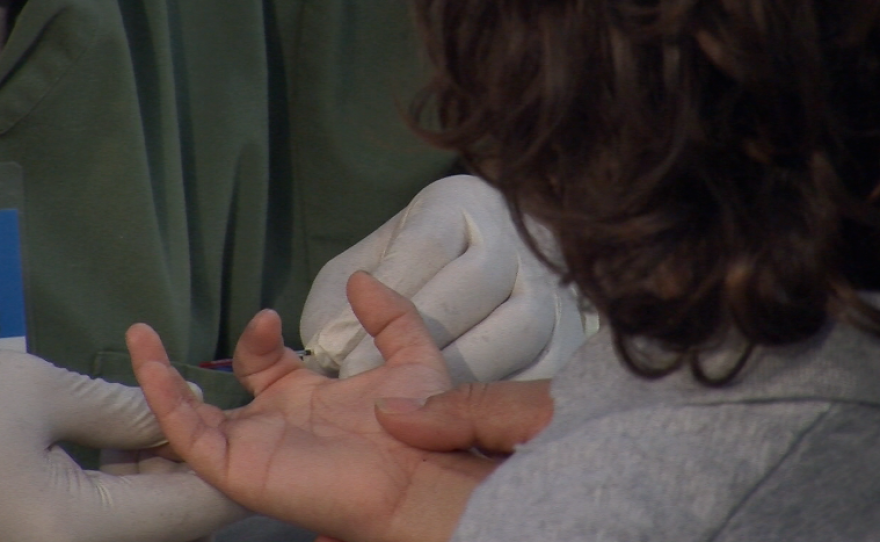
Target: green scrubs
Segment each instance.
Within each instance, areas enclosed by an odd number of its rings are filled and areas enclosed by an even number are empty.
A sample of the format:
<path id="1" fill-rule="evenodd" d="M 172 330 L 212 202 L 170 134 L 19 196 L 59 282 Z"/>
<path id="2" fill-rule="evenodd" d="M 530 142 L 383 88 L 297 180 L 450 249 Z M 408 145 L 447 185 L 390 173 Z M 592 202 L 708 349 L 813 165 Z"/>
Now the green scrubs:
<path id="1" fill-rule="evenodd" d="M 203 387 L 207 400 L 225 408 L 243 404 L 249 398 L 228 373 L 195 368 L 200 362 L 227 357 L 245 324 L 260 308 L 273 307 L 283 315 L 288 343 L 297 346 L 299 315 L 312 278 L 327 260 L 362 238 L 403 207 L 420 188 L 448 171 L 453 158 L 428 148 L 407 130 L 400 114 L 422 79 L 416 41 L 403 1 L 394 0 L 29 0 L 19 15 L 0 60 L 0 161 L 7 183 L 22 182 L 23 195 L 17 205 L 22 216 L 28 350 L 59 365 L 110 380 L 133 383 L 123 338 L 126 328 L 137 321 L 151 324 L 162 336 L 171 358 L 183 366 L 186 377 Z"/>

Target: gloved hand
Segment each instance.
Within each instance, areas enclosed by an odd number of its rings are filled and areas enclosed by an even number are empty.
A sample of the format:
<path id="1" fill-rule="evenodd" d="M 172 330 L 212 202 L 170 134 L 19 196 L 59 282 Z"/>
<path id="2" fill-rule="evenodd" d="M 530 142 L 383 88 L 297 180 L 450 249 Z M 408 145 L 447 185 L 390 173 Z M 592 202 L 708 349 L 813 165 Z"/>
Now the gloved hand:
<path id="1" fill-rule="evenodd" d="M 345 296 L 345 282 L 355 270 L 364 270 L 414 302 L 445 358 L 454 382 L 550 378 L 585 340 L 584 321 L 572 289 L 559 287 L 559 279 L 532 254 L 519 236 L 501 194 L 476 177 L 461 175 L 438 180 L 419 193 L 408 207 L 362 241 L 327 263 L 317 276 L 305 304 L 300 330 L 307 349 L 313 353 L 303 359 L 310 368 L 329 375 L 351 376 L 381 365 L 382 357 L 351 311 Z M 531 225 L 544 243 L 552 243 L 551 234 L 537 224 Z"/>
<path id="2" fill-rule="evenodd" d="M 11 351 L 0 350 L 0 535 L 3 542 L 52 542 L 61 540 L 78 542 L 182 542 L 203 536 L 226 524 L 246 516 L 246 512 L 190 472 L 164 468 L 153 474 L 119 475 L 83 470 L 55 443 L 64 440 L 98 448 L 149 448 L 163 443 L 163 436 L 139 389 L 96 380 L 58 368 L 36 357 Z"/>
<path id="3" fill-rule="evenodd" d="M 101 461 L 100 472 L 116 476 L 127 476 L 151 474 L 182 473 L 192 472 L 191 468 L 185 463 L 167 459 L 149 449 L 135 450 L 103 449 L 100 454 Z M 212 542 L 215 538 L 211 533 L 196 539 L 187 542 Z M 202 393 L 191 385 L 200 397 Z"/>

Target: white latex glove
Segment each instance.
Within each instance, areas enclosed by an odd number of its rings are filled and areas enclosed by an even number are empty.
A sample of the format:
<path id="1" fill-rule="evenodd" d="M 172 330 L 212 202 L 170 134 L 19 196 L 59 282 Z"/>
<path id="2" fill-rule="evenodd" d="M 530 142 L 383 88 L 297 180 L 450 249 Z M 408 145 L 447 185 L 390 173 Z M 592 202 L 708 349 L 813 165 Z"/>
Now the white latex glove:
<path id="1" fill-rule="evenodd" d="M 82 470 L 56 443 L 63 440 L 100 448 L 148 448 L 164 443 L 163 437 L 139 389 L 93 379 L 58 368 L 36 357 L 16 352 L 0 350 L 0 541 L 10 542 L 181 542 L 196 539 L 245 516 L 246 512 L 193 474 L 168 468 L 152 474 L 120 475 Z"/>
<path id="2" fill-rule="evenodd" d="M 192 470 L 186 463 L 171 461 L 160 456 L 148 449 L 140 450 L 129 450 L 105 449 L 101 452 L 101 463 L 100 472 L 116 476 L 127 476 L 149 474 L 184 473 L 192 474 Z M 215 538 L 212 533 L 197 539 L 192 540 L 188 542 L 212 542 Z M 201 391 L 194 384 L 190 384 L 191 388 L 198 393 L 199 397 L 203 397 Z"/>
<path id="3" fill-rule="evenodd" d="M 328 375 L 350 376 L 380 366 L 382 357 L 353 314 L 345 297 L 345 283 L 352 272 L 363 269 L 414 302 L 446 359 L 455 382 L 546 378 L 552 376 L 585 339 L 584 322 L 572 289 L 559 287 L 559 279 L 537 260 L 519 236 L 500 193 L 476 177 L 461 175 L 438 180 L 419 193 L 408 207 L 362 241 L 327 263 L 318 275 L 307 298 L 300 326 L 301 335 L 310 354 L 304 361 L 312 368 Z M 548 231 L 534 223 L 534 230 L 547 244 L 553 242 Z"/>

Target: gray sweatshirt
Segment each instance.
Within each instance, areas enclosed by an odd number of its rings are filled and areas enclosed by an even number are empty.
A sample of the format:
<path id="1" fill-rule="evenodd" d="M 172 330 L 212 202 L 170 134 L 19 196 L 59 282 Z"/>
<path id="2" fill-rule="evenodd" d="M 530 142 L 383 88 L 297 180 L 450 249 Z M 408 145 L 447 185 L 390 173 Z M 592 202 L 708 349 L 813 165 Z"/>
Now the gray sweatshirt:
<path id="1" fill-rule="evenodd" d="M 843 542 L 880 541 L 880 341 L 851 327 L 837 324 L 808 342 L 790 347 L 755 350 L 744 373 L 727 389 L 711 389 L 697 384 L 686 371 L 653 382 L 633 376 L 617 360 L 607 329 L 591 338 L 553 382 L 556 411 L 551 425 L 531 442 L 523 446 L 474 493 L 453 539 L 458 542 L 575 541 L 604 542 Z M 719 352 L 709 360 L 726 363 L 735 352 Z"/>

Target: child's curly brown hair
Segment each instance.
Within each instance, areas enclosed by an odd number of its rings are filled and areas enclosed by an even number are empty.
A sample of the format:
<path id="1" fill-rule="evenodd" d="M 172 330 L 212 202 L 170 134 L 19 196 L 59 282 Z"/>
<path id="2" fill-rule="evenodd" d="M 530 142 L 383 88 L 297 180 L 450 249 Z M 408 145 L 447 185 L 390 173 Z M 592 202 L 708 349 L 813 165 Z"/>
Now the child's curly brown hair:
<path id="1" fill-rule="evenodd" d="M 735 332 L 747 345 L 780 345 L 804 340 L 816 334 L 831 316 L 879 331 L 880 312 L 862 301 L 856 291 L 880 287 L 880 217 L 876 205 L 880 167 L 880 0 L 413 0 L 435 73 L 412 111 L 419 132 L 440 147 L 457 150 L 471 167 L 504 193 L 519 224 L 525 212 L 548 224 L 557 234 L 564 257 L 563 279 L 575 283 L 612 326 L 622 358 L 639 375 L 657 377 L 687 365 L 704 384 L 724 384 L 734 377 L 748 357 L 749 346 L 740 360 L 718 376 L 702 367 L 700 351 Z M 674 354 L 669 361 L 635 355 L 634 339 L 648 339 Z"/>

